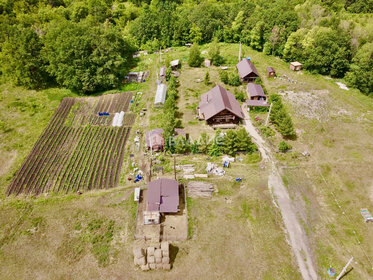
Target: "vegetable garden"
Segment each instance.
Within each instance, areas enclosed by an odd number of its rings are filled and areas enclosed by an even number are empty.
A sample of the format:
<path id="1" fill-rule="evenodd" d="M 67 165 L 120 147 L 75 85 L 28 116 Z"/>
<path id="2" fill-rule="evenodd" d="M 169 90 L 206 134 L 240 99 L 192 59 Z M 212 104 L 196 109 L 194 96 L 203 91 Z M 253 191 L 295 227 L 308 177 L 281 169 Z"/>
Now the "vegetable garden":
<path id="1" fill-rule="evenodd" d="M 99 97 L 77 98 L 67 98 L 63 99 L 51 120 L 7 188 L 7 194 L 38 194 L 46 192 L 59 192 L 84 191 L 95 189 L 111 188 L 117 186 L 123 161 L 126 142 L 135 119 L 135 114 L 127 112 L 132 93 L 122 93 L 120 94 L 112 94 Z M 125 116 L 122 127 L 112 127 L 111 123 L 114 112 L 125 111 Z M 97 116 L 100 111 L 109 112 L 109 116 Z"/>

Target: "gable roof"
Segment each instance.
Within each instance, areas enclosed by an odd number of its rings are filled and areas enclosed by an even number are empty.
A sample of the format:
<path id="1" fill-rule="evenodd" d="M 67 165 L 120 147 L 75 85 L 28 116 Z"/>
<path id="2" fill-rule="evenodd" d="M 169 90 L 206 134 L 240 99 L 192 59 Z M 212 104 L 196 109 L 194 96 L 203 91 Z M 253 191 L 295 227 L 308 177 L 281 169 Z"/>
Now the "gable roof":
<path id="1" fill-rule="evenodd" d="M 178 212 L 179 200 L 179 188 L 177 180 L 163 178 L 153 181 L 149 182 L 148 186 L 147 197 L 147 211 L 157 211 L 165 213 L 174 213 Z"/>
<path id="2" fill-rule="evenodd" d="M 247 86 L 247 91 L 248 95 L 252 98 L 252 97 L 261 96 L 265 97 L 265 94 L 263 90 L 261 85 L 257 84 L 249 83 Z"/>
<path id="3" fill-rule="evenodd" d="M 237 68 L 241 79 L 251 74 L 254 74 L 251 76 L 255 76 L 259 77 L 259 74 L 256 68 L 252 62 L 246 58 L 243 58 L 236 66 Z"/>
<path id="4" fill-rule="evenodd" d="M 219 85 L 218 85 L 201 96 L 201 101 L 199 104 L 200 111 L 203 115 L 206 121 L 207 120 L 224 110 L 227 110 L 236 116 L 242 119 L 244 118 L 239 102 L 235 99 L 234 95 Z"/>
<path id="5" fill-rule="evenodd" d="M 269 72 L 275 72 L 274 68 L 272 67 L 267 67 L 267 72 L 271 73 Z"/>
<path id="6" fill-rule="evenodd" d="M 146 146 L 149 147 L 150 147 L 150 142 L 154 148 L 155 145 L 156 146 L 164 146 L 164 139 L 162 135 L 164 131 L 163 129 L 154 129 L 152 130 L 147 132 L 146 135 Z"/>

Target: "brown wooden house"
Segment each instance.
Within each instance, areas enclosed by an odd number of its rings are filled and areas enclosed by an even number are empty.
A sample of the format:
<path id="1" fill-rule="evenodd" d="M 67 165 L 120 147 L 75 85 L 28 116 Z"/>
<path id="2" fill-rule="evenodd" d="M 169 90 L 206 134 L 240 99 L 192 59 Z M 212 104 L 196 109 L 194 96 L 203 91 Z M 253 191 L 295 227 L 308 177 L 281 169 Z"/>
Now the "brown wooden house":
<path id="1" fill-rule="evenodd" d="M 246 100 L 246 105 L 249 107 L 268 107 L 267 98 L 265 94 L 261 85 L 250 83 L 247 86 L 247 93 L 250 99 Z"/>
<path id="2" fill-rule="evenodd" d="M 219 85 L 201 96 L 201 101 L 198 108 L 199 114 L 199 118 L 205 120 L 209 125 L 222 124 L 236 124 L 240 122 L 244 117 L 241 107 L 239 103 L 235 98 L 234 95 Z"/>
<path id="3" fill-rule="evenodd" d="M 242 83 L 243 82 L 255 82 L 256 79 L 259 78 L 259 74 L 253 63 L 247 58 L 243 58 L 236 66 Z"/>
<path id="4" fill-rule="evenodd" d="M 267 76 L 270 77 L 275 77 L 276 75 L 275 69 L 272 67 L 267 67 Z"/>
<path id="5" fill-rule="evenodd" d="M 302 68 L 302 64 L 298 62 L 290 62 L 290 69 L 294 71 L 300 71 Z"/>

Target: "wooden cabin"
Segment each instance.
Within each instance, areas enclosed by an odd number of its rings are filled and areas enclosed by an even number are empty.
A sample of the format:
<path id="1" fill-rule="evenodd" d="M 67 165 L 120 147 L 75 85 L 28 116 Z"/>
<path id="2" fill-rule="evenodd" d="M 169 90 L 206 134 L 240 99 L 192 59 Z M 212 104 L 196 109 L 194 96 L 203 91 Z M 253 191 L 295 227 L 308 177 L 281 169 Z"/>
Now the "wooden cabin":
<path id="1" fill-rule="evenodd" d="M 199 114 L 199 119 L 204 120 L 210 125 L 225 124 L 238 124 L 244 117 L 241 107 L 238 101 L 236 100 L 234 95 L 219 85 L 201 96 L 201 100 L 199 104 L 198 110 Z"/>
<path id="2" fill-rule="evenodd" d="M 275 69 L 272 67 L 267 67 L 267 76 L 270 77 L 275 77 L 276 75 Z"/>
<path id="3" fill-rule="evenodd" d="M 302 64 L 298 62 L 290 62 L 290 69 L 293 71 L 300 71 L 302 68 Z"/>
<path id="4" fill-rule="evenodd" d="M 259 78 L 259 74 L 256 68 L 249 58 L 243 58 L 236 66 L 242 83 L 243 82 L 255 82 L 256 79 Z"/>

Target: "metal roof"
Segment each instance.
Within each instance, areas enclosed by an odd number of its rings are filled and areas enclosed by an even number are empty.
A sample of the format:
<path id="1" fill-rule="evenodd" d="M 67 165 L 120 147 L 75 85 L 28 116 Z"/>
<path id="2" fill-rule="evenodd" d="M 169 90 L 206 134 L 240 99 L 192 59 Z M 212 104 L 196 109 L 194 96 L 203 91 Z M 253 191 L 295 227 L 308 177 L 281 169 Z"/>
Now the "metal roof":
<path id="1" fill-rule="evenodd" d="M 148 186 L 147 199 L 147 211 L 157 211 L 165 213 L 175 213 L 179 211 L 178 207 L 179 205 L 179 188 L 177 180 L 163 178 L 153 181 L 149 182 Z"/>
<path id="2" fill-rule="evenodd" d="M 269 105 L 266 100 L 246 100 L 246 104 L 249 106 L 265 107 L 268 107 Z"/>
<path id="3" fill-rule="evenodd" d="M 200 111 L 203 115 L 206 121 L 207 120 L 226 109 L 232 113 L 236 116 L 242 119 L 244 118 L 239 102 L 235 99 L 234 95 L 219 85 L 218 85 L 206 93 L 201 96 L 201 101 L 199 104 Z"/>
<path id="4" fill-rule="evenodd" d="M 259 74 L 256 68 L 252 62 L 246 58 L 243 58 L 236 66 L 237 68 L 241 79 L 251 74 L 255 74 L 250 76 L 258 76 L 259 78 Z"/>
<path id="5" fill-rule="evenodd" d="M 146 146 L 149 147 L 150 147 L 150 141 L 152 144 L 152 146 L 164 146 L 164 139 L 162 135 L 164 131 L 163 129 L 154 129 L 152 130 L 147 132 L 146 135 Z"/>
<path id="6" fill-rule="evenodd" d="M 252 83 L 248 83 L 250 84 L 247 84 L 247 91 L 248 95 L 252 98 L 253 97 L 261 96 L 265 97 L 265 94 L 263 90 L 261 85 Z"/>
<path id="7" fill-rule="evenodd" d="M 296 61 L 294 62 L 290 62 L 291 65 L 296 66 L 302 66 L 302 63 Z"/>
<path id="8" fill-rule="evenodd" d="M 171 61 L 170 64 L 172 67 L 179 65 L 179 59 L 178 59 Z"/>

